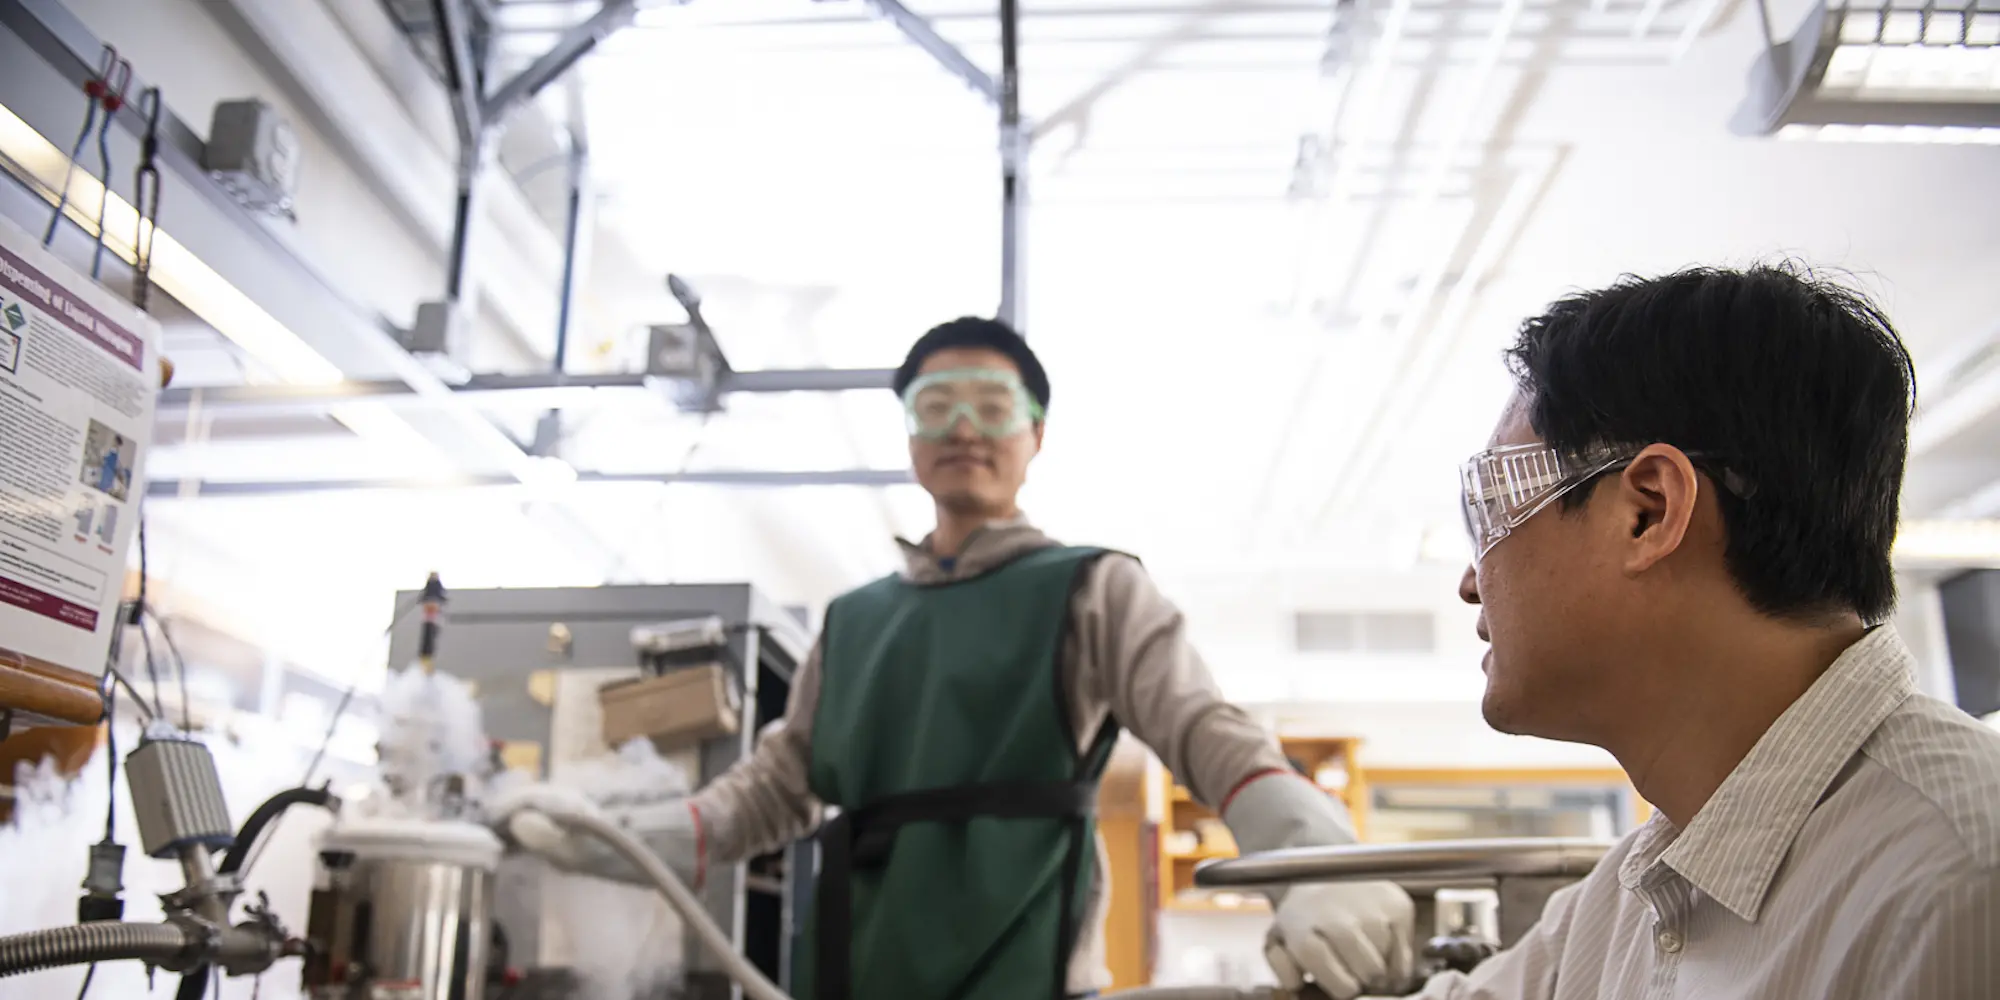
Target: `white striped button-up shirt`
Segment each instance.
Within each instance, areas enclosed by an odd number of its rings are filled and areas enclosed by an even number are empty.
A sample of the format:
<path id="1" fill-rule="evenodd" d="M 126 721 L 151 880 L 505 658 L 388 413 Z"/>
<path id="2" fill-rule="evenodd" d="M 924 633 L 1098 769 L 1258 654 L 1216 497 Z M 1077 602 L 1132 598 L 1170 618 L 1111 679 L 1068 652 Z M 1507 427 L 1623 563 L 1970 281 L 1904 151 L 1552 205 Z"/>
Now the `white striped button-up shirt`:
<path id="1" fill-rule="evenodd" d="M 1434 976 L 1420 997 L 1441 1000 L 2000 1000 L 2000 735 L 1949 705 L 1915 692 L 1911 656 L 1892 628 L 1884 625 L 1851 647 L 1770 728 L 1683 831 L 1659 815 L 1621 842 L 1585 880 L 1552 896 L 1539 925 L 1508 950 L 1465 975 Z"/>

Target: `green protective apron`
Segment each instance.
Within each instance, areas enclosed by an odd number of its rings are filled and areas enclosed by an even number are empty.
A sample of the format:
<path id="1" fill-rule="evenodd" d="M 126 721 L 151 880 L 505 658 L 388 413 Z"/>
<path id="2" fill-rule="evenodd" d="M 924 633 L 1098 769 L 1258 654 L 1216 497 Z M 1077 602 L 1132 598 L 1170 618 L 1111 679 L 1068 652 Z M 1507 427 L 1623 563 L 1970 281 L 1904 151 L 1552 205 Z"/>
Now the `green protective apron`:
<path id="1" fill-rule="evenodd" d="M 822 684 L 813 731 L 810 783 L 815 796 L 842 811 L 820 833 L 822 857 L 814 911 L 794 964 L 794 994 L 802 1000 L 1036 1000 L 1062 998 L 1095 862 L 1094 793 L 1118 732 L 1109 722 L 1080 754 L 1058 672 L 1071 597 L 1102 549 L 1050 548 L 1029 553 L 974 579 L 921 587 L 892 576 L 834 600 L 822 635 Z"/>

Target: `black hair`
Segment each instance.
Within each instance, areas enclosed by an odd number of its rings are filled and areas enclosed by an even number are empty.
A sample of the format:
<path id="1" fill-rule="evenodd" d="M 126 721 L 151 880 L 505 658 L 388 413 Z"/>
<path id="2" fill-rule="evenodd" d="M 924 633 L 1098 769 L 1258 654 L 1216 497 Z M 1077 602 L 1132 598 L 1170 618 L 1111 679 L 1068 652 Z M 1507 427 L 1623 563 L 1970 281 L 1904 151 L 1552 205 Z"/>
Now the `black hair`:
<path id="1" fill-rule="evenodd" d="M 970 348 L 991 350 L 1006 356 L 1018 367 L 1024 387 L 1045 412 L 1049 406 L 1051 390 L 1047 373 L 1023 337 L 1003 321 L 972 317 L 961 317 L 934 327 L 917 340 L 894 375 L 893 389 L 900 396 L 916 378 L 924 362 L 932 355 L 944 350 Z"/>
<path id="2" fill-rule="evenodd" d="M 1789 262 L 1737 270 L 1695 268 L 1651 279 L 1627 275 L 1609 288 L 1568 296 L 1523 324 L 1506 360 L 1529 406 L 1530 424 L 1546 443 L 1566 453 L 1664 443 L 1709 457 L 1696 463 L 1712 476 L 1725 468 L 1744 488 L 1716 490 L 1727 536 L 1725 563 L 1751 606 L 1770 616 L 1809 620 L 1847 609 L 1873 624 L 1887 617 L 1897 600 L 1891 562 L 1915 388 L 1912 360 L 1886 317 L 1868 298 Z M 1577 490 L 1564 500 L 1571 507 L 1587 501 L 1589 490 Z"/>

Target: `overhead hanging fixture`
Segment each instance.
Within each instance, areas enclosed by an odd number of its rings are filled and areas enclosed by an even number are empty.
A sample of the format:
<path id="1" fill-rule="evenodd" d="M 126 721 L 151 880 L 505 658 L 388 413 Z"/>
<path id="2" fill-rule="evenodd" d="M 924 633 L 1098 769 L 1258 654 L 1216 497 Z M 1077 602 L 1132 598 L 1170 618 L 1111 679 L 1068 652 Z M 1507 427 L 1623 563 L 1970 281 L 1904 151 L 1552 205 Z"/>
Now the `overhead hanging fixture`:
<path id="1" fill-rule="evenodd" d="M 1813 9 L 1790 41 L 1770 43 L 1749 74 L 1749 94 L 1731 121 L 1731 130 L 1743 135 L 1835 141 L 2000 145 L 2000 0 L 1941 0 L 1926 6 L 1866 6 L 1867 1 L 1832 0 Z"/>

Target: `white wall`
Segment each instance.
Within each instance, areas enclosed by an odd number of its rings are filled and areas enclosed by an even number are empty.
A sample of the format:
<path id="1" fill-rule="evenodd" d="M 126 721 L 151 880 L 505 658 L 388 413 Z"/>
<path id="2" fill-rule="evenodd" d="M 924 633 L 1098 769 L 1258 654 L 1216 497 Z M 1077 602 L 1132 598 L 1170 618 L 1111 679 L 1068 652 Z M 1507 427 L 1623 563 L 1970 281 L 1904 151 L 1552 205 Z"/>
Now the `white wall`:
<path id="1" fill-rule="evenodd" d="M 1483 648 L 1472 628 L 1477 612 L 1456 598 L 1457 569 L 1428 564 L 1399 571 L 1333 567 L 1258 573 L 1197 567 L 1158 566 L 1153 569 L 1163 591 L 1187 612 L 1190 634 L 1230 698 L 1247 702 L 1453 700 L 1476 698 L 1481 685 L 1477 665 Z M 1421 611 L 1436 616 L 1436 647 L 1431 654 L 1368 657 L 1300 654 L 1294 650 L 1293 615 L 1299 611 Z"/>
<path id="2" fill-rule="evenodd" d="M 1456 597 L 1460 569 L 1439 562 L 1400 570 L 1304 569 L 1262 574 L 1198 569 L 1155 568 L 1162 590 L 1187 613 L 1191 637 L 1228 697 L 1248 707 L 1275 730 L 1292 735 L 1361 736 L 1365 763 L 1398 766 L 1607 766 L 1612 758 L 1596 748 L 1495 733 L 1484 724 L 1477 708 L 1485 683 L 1478 666 L 1485 647 L 1474 632 L 1476 610 Z M 1304 654 L 1294 650 L 1293 615 L 1299 611 L 1418 611 L 1435 615 L 1435 649 L 1428 654 Z"/>
<path id="3" fill-rule="evenodd" d="M 1917 660 L 1917 686 L 1920 691 L 1947 702 L 1956 703 L 1952 665 L 1944 627 L 1943 610 L 1936 579 L 1931 576 L 1905 576 L 1897 579 L 1901 599 L 1892 623 Z"/>

